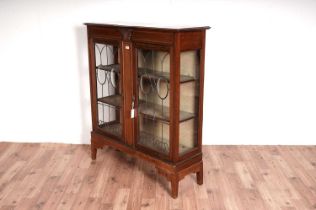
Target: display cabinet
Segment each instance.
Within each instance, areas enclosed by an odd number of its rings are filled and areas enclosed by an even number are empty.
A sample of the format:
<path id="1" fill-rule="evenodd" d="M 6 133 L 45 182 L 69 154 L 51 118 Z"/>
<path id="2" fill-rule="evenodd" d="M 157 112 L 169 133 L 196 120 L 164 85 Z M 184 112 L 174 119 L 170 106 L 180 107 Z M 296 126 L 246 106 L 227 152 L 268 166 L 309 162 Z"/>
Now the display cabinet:
<path id="1" fill-rule="evenodd" d="M 97 149 L 107 145 L 136 157 L 141 158 L 154 164 L 159 174 L 165 176 L 171 183 L 171 194 L 175 199 L 178 194 L 178 182 L 189 173 L 196 173 L 198 185 L 203 183 L 202 136 L 203 98 L 204 65 L 205 49 L 205 34 L 208 27 L 169 27 L 163 28 L 102 24 L 86 23 L 88 34 L 89 62 L 92 122 L 91 143 L 91 159 L 96 160 Z"/>

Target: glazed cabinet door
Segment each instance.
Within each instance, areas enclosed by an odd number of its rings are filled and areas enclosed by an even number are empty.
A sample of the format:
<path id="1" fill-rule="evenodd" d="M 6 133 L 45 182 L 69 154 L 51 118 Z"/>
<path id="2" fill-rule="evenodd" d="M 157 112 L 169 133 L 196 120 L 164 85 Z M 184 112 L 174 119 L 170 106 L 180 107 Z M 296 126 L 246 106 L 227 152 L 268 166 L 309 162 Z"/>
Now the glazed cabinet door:
<path id="1" fill-rule="evenodd" d="M 124 89 L 122 83 L 122 73 L 119 42 L 108 41 L 104 40 L 96 40 L 94 39 L 90 41 L 90 52 L 92 64 L 92 68 L 90 65 L 90 73 L 91 81 L 94 99 L 92 102 L 92 110 L 95 110 L 94 128 L 98 131 L 105 134 L 113 139 L 120 141 L 124 141 L 123 134 L 123 128 L 124 124 L 123 111 L 122 109 Z"/>
<path id="2" fill-rule="evenodd" d="M 151 155 L 155 155 L 169 160 L 170 152 L 170 128 L 171 112 L 172 110 L 170 106 L 171 98 L 171 70 L 171 52 L 170 48 L 164 48 L 157 46 L 139 46 L 135 48 L 136 66 L 135 73 L 136 79 L 137 119 L 135 123 L 136 131 L 135 141 L 136 147 Z"/>

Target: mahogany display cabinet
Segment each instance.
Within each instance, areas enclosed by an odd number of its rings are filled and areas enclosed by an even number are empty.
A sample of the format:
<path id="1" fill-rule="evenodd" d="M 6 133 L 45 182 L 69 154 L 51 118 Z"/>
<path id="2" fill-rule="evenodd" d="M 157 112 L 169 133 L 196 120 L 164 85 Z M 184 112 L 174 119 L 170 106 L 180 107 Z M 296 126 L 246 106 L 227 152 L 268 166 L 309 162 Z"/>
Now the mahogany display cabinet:
<path id="1" fill-rule="evenodd" d="M 180 180 L 190 173 L 196 173 L 198 184 L 203 184 L 202 135 L 203 101 L 204 63 L 205 51 L 205 34 L 208 27 L 190 27 L 160 28 L 137 26 L 86 23 L 88 35 L 89 63 L 92 119 L 91 146 L 91 159 L 96 160 L 97 149 L 107 145 L 137 158 L 141 158 L 155 165 L 158 173 L 166 177 L 171 183 L 171 196 L 175 199 L 178 195 L 178 185 Z"/>

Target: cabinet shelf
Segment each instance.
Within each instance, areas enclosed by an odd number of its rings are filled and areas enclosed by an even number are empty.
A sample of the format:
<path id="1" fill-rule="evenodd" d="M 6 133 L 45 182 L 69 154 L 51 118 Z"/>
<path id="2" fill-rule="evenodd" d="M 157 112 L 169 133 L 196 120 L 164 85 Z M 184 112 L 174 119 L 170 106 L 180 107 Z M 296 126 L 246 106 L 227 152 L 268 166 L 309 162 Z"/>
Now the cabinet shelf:
<path id="1" fill-rule="evenodd" d="M 165 106 L 161 106 L 161 104 L 158 104 L 146 102 L 142 100 L 140 100 L 139 103 L 139 114 L 142 114 L 145 118 L 154 120 L 158 120 L 168 124 L 170 123 L 170 111 L 169 107 Z M 191 113 L 184 111 L 180 111 L 180 123 L 194 118 L 196 116 L 192 113 Z"/>
<path id="2" fill-rule="evenodd" d="M 165 106 L 161 106 L 161 104 L 157 104 L 140 100 L 139 103 L 139 114 L 143 115 L 145 118 L 154 120 L 158 120 L 168 124 L 170 123 L 170 111 L 169 107 Z M 121 95 L 110 95 L 112 96 L 108 96 L 101 98 L 99 98 L 98 101 L 117 107 L 121 107 L 122 98 Z M 180 111 L 180 117 L 179 121 L 180 123 L 194 118 L 196 116 L 192 113 L 184 111 Z"/>
<path id="3" fill-rule="evenodd" d="M 117 107 L 121 108 L 122 103 L 122 99 L 121 95 L 112 95 L 104 97 L 98 99 L 98 101 L 104 103 Z"/>
<path id="4" fill-rule="evenodd" d="M 154 69 L 144 68 L 140 67 L 139 69 L 138 67 L 138 75 L 139 77 L 143 75 L 144 75 L 144 78 L 151 79 L 158 79 L 163 77 L 165 79 L 169 82 L 170 82 L 170 73 L 166 72 L 162 72 L 153 70 Z M 192 76 L 180 75 L 180 83 L 183 83 L 195 81 L 196 79 L 193 77 Z"/>
<path id="5" fill-rule="evenodd" d="M 160 137 L 153 136 L 153 135 L 149 133 L 144 131 L 140 131 L 139 134 L 139 139 L 138 143 L 141 145 L 153 150 L 157 151 L 164 154 L 168 154 L 169 150 L 169 140 L 167 139 L 163 139 Z"/>
<path id="6" fill-rule="evenodd" d="M 164 138 L 163 140 L 161 137 L 153 136 L 154 135 L 147 132 L 141 131 L 140 131 L 139 135 L 139 139 L 138 143 L 141 145 L 164 154 L 168 154 L 169 152 L 169 140 Z M 180 144 L 179 147 L 180 151 L 179 149 L 180 154 L 190 150 L 190 148 L 182 144 Z"/>
<path id="7" fill-rule="evenodd" d="M 117 137 L 121 138 L 122 134 L 122 125 L 120 123 L 116 122 L 107 122 L 109 123 L 104 123 L 100 125 L 99 126 L 100 129 L 105 132 L 113 135 Z"/>
<path id="8" fill-rule="evenodd" d="M 145 78 L 150 79 L 158 79 L 163 77 L 165 79 L 169 82 L 170 82 L 170 73 L 166 72 L 162 72 L 147 68 L 138 68 L 138 75 L 139 77 L 143 75 L 144 75 Z M 120 65 L 118 64 L 111 64 L 109 65 L 99 65 L 95 68 L 106 71 L 112 71 L 112 70 L 117 73 L 120 71 Z M 180 75 L 180 83 L 183 83 L 196 81 L 196 79 L 194 77 L 185 75 Z"/>
<path id="9" fill-rule="evenodd" d="M 113 70 L 113 71 L 118 73 L 120 71 L 120 67 L 119 64 L 110 64 L 108 65 L 99 65 L 95 68 L 106 71 L 110 71 L 109 72 Z"/>

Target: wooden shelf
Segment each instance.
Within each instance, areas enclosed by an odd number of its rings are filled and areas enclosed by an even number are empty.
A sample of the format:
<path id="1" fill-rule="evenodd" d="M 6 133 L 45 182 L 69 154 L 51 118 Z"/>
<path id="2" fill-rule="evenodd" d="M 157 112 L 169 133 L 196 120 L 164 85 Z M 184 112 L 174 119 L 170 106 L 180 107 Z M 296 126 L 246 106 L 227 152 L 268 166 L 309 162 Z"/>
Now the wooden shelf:
<path id="1" fill-rule="evenodd" d="M 122 125 L 120 123 L 116 122 L 117 123 L 109 122 L 111 123 L 106 123 L 99 125 L 100 129 L 105 132 L 113 135 L 120 138 L 122 137 Z"/>
<path id="2" fill-rule="evenodd" d="M 147 132 L 141 131 L 140 130 L 138 142 L 141 145 L 164 154 L 168 154 L 169 152 L 170 147 L 169 146 L 169 140 L 164 138 L 165 139 L 161 139 L 161 138 Z M 180 154 L 182 154 L 192 149 L 184 145 L 180 144 L 179 146 L 179 150 Z M 152 142 L 152 139 L 158 139 L 167 144 L 155 144 L 153 140 Z"/>
<path id="3" fill-rule="evenodd" d="M 141 145 L 146 147 L 164 154 L 168 154 L 169 152 L 169 140 L 167 139 L 162 139 L 158 137 L 156 137 L 149 133 L 148 132 L 140 131 L 139 136 L 138 143 Z M 166 143 L 165 146 L 158 144 L 153 144 L 155 143 L 151 140 L 155 138 L 155 139 L 159 139 L 163 142 Z"/>
<path id="4" fill-rule="evenodd" d="M 139 102 L 139 106 L 138 110 L 139 114 L 143 115 L 145 118 L 153 120 L 158 120 L 168 124 L 170 123 L 170 111 L 169 107 L 165 106 L 160 105 L 162 104 L 157 104 L 140 100 Z M 101 98 L 99 98 L 98 101 L 120 108 L 122 105 L 122 99 L 121 95 L 110 95 L 112 96 L 108 96 Z M 196 116 L 192 113 L 184 111 L 180 111 L 180 123 L 194 118 Z"/>
<path id="5" fill-rule="evenodd" d="M 114 72 L 118 72 L 120 71 L 120 67 L 119 64 L 111 64 L 109 65 L 99 65 L 95 68 L 106 71 L 112 71 L 112 68 Z"/>
<path id="6" fill-rule="evenodd" d="M 140 100 L 139 103 L 139 110 L 138 108 L 139 114 L 142 114 L 145 118 L 153 120 L 158 120 L 168 124 L 170 123 L 170 111 L 169 107 L 165 106 L 161 106 L 161 104 L 157 104 L 146 102 L 142 100 Z M 180 111 L 180 123 L 194 118 L 196 116 L 192 113 L 186 112 L 184 111 Z"/>
<path id="7" fill-rule="evenodd" d="M 138 76 L 146 75 L 143 77 L 150 79 L 158 79 L 162 77 L 166 79 L 169 83 L 170 81 L 170 73 L 168 72 L 162 72 L 153 70 L 148 68 L 144 68 L 140 67 L 139 69 L 138 67 Z M 99 65 L 95 68 L 106 71 L 112 71 L 113 68 L 113 71 L 118 73 L 120 70 L 120 65 L 118 64 L 111 64 L 109 65 Z M 192 76 L 180 75 L 180 83 L 183 83 L 195 81 L 197 80 L 193 77 Z"/>
<path id="8" fill-rule="evenodd" d="M 120 107 L 122 106 L 122 99 L 121 95 L 110 95 L 112 96 L 108 96 L 101 98 L 99 98 L 98 101 L 100 101 L 100 102 L 108 104 L 113 106 Z"/>
<path id="9" fill-rule="evenodd" d="M 152 79 L 158 79 L 162 77 L 166 79 L 169 83 L 170 81 L 170 73 L 166 72 L 162 72 L 153 70 L 152 69 L 139 67 L 138 70 L 138 75 L 139 77 L 143 75 L 144 75 L 145 78 Z M 180 83 L 183 83 L 195 81 L 197 80 L 193 77 L 192 76 L 180 75 Z"/>

